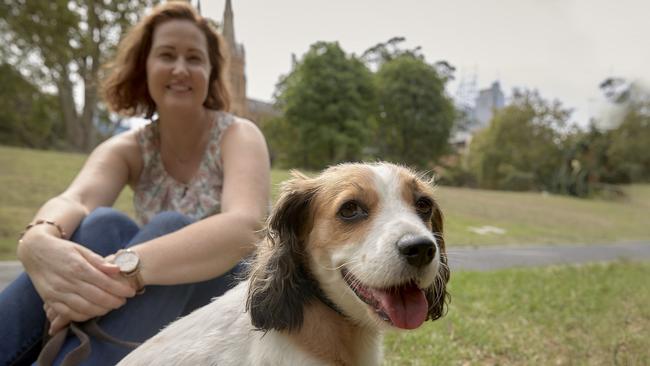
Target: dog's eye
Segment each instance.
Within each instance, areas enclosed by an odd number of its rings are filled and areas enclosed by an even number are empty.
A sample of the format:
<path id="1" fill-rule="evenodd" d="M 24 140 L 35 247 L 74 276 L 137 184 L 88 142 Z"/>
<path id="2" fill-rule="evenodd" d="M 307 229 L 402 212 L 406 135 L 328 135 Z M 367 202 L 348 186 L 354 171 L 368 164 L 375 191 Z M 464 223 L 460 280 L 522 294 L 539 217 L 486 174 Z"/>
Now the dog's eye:
<path id="1" fill-rule="evenodd" d="M 341 219 L 348 221 L 360 219 L 364 218 L 368 216 L 367 212 L 355 201 L 346 202 L 339 208 L 338 215 Z"/>
<path id="2" fill-rule="evenodd" d="M 423 197 L 418 199 L 415 204 L 415 207 L 418 214 L 419 215 L 424 218 L 429 218 L 432 212 L 433 204 L 431 200 Z"/>

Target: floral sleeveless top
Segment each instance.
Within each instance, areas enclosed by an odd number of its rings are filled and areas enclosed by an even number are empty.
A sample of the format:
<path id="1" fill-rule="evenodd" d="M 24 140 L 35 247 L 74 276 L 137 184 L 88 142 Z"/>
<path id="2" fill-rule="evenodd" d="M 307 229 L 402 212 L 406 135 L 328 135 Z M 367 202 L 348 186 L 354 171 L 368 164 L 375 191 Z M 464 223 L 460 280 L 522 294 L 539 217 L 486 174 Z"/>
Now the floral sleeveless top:
<path id="1" fill-rule="evenodd" d="M 153 122 L 143 127 L 135 134 L 142 153 L 143 163 L 143 168 L 134 191 L 134 205 L 137 217 L 141 224 L 146 224 L 155 215 L 163 211 L 176 211 L 198 220 L 220 212 L 223 183 L 223 170 L 220 147 L 220 140 L 226 129 L 235 121 L 232 114 L 220 111 L 210 131 L 211 135 L 202 160 L 196 173 L 187 184 L 178 181 L 167 173 L 163 164 L 157 142 L 159 136 L 157 122 Z"/>

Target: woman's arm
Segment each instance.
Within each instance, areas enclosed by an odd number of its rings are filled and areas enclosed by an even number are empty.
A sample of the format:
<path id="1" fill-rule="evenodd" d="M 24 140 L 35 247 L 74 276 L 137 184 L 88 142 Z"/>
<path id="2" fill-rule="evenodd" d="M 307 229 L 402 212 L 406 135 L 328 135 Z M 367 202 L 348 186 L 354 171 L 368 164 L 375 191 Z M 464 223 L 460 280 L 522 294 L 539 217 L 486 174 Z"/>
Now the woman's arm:
<path id="1" fill-rule="evenodd" d="M 268 152 L 265 140 L 258 128 L 247 120 L 240 120 L 227 129 L 221 141 L 222 158 L 224 170 L 224 182 L 222 196 L 222 212 L 199 221 L 171 234 L 135 246 L 131 248 L 139 254 L 142 264 L 141 272 L 145 284 L 167 285 L 202 281 L 221 275 L 254 250 L 258 237 L 257 232 L 261 227 L 268 209 L 270 172 Z"/>
<path id="2" fill-rule="evenodd" d="M 102 257 L 82 246 L 60 237 L 60 233 L 53 225 L 41 224 L 33 227 L 26 232 L 18 247 L 18 257 L 22 262 L 37 291 L 46 304 L 65 320 L 69 319 L 80 321 L 105 313 L 122 305 L 127 297 L 134 296 L 134 291 L 118 276 L 119 270 L 115 265 L 105 263 Z M 98 206 L 111 206 L 129 178 L 133 160 L 138 158 L 137 143 L 133 135 L 124 134 L 111 139 L 97 147 L 68 189 L 58 196 L 51 199 L 41 207 L 33 220 L 44 219 L 52 220 L 63 227 L 65 232 L 71 235 L 85 216 Z"/>

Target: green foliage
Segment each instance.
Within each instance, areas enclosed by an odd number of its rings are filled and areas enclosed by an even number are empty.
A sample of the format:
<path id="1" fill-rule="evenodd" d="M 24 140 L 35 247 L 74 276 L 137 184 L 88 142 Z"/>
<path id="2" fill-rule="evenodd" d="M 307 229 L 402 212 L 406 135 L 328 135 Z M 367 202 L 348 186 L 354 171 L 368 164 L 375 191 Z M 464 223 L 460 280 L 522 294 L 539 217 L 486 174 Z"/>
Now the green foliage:
<path id="1" fill-rule="evenodd" d="M 453 78 L 454 67 L 444 61 L 428 65 L 417 48 L 403 50 L 398 45 L 405 40 L 397 37 L 369 48 L 360 58 L 346 55 L 337 43 L 318 42 L 313 45 L 303 59 L 296 63 L 292 72 L 281 80 L 276 89 L 277 104 L 284 115 L 267 122 L 263 128 L 269 142 L 274 160 L 282 166 L 316 169 L 343 161 L 355 161 L 371 158 L 379 158 L 429 169 L 448 148 L 447 142 L 454 119 L 454 107 L 444 91 L 445 82 Z M 377 70 L 374 74 L 369 67 Z"/>
<path id="2" fill-rule="evenodd" d="M 296 64 L 292 72 L 281 81 L 276 92 L 278 104 L 283 112 L 283 117 L 267 121 L 265 129 L 276 158 L 282 165 L 297 166 L 309 169 L 321 169 L 329 164 L 360 159 L 364 148 L 368 142 L 371 111 L 374 105 L 374 92 L 370 70 L 355 56 L 347 56 L 337 43 L 319 42 L 313 45 L 301 61 Z"/>
<path id="3" fill-rule="evenodd" d="M 469 167 L 476 177 L 479 186 L 492 189 L 525 190 L 552 190 L 555 185 L 555 178 L 563 156 L 563 138 L 559 131 L 564 127 L 571 112 L 562 109 L 560 102 L 550 103 L 542 99 L 538 93 L 529 91 L 515 91 L 512 104 L 497 112 L 487 128 L 475 136 L 470 146 Z"/>
<path id="4" fill-rule="evenodd" d="M 610 126 L 609 128 L 598 127 L 593 120 L 587 131 L 577 130 L 568 135 L 564 145 L 564 160 L 558 172 L 557 192 L 583 197 L 596 195 L 603 196 L 619 196 L 624 193 L 611 184 L 650 181 L 650 151 L 647 147 L 650 143 L 650 95 L 638 85 L 619 78 L 609 78 L 599 85 L 605 96 L 620 113 L 612 113 L 607 120 L 598 121 L 601 125 Z"/>
<path id="5" fill-rule="evenodd" d="M 380 158 L 423 168 L 427 168 L 448 150 L 448 140 L 455 116 L 455 111 L 452 103 L 444 92 L 444 80 L 438 74 L 435 68 L 420 58 L 407 55 L 401 55 L 381 65 L 376 75 L 376 83 L 378 95 L 377 133 L 374 141 L 378 149 Z"/>
<path id="6" fill-rule="evenodd" d="M 369 48 L 361 55 L 361 59 L 367 64 L 377 70 L 382 65 L 399 57 L 406 56 L 424 60 L 424 57 L 421 53 L 421 47 L 417 47 L 412 49 L 402 49 L 401 44 L 405 41 L 405 37 L 393 37 L 387 41 L 379 43 Z M 446 66 L 452 67 L 445 62 Z"/>
<path id="7" fill-rule="evenodd" d="M 0 0 L 0 62 L 8 64 L 15 70 L 19 70 L 32 85 L 37 85 L 42 90 L 54 91 L 58 95 L 57 102 L 65 123 L 66 140 L 73 149 L 88 150 L 96 143 L 93 121 L 96 114 L 98 98 L 97 82 L 101 64 L 110 56 L 122 33 L 136 21 L 137 17 L 148 6 L 152 6 L 153 0 L 119 0 L 113 1 L 67 0 L 33 1 L 23 0 Z M 74 85 L 82 86 L 83 99 L 75 100 Z"/>
<path id="8" fill-rule="evenodd" d="M 611 132 L 611 144 L 607 151 L 611 163 L 620 173 L 623 176 L 624 182 L 631 182 L 650 181 L 650 99 L 648 101 L 631 106 L 625 115 L 621 124 Z"/>
<path id="9" fill-rule="evenodd" d="M 604 133 L 608 143 L 605 148 L 608 161 L 613 172 L 614 182 L 637 182 L 650 180 L 650 151 L 648 147 L 650 143 L 650 92 L 647 86 L 637 81 L 613 77 L 606 79 L 600 84 L 600 88 L 604 95 L 612 104 L 622 112 L 620 120 L 610 117 L 610 121 L 604 121 L 608 125 L 616 127 Z"/>
<path id="10" fill-rule="evenodd" d="M 27 81 L 11 67 L 5 64 L 0 64 L 0 105 L 0 110 L 4 112 L 0 113 L 0 144 L 44 148 L 51 146 L 57 142 L 62 136 L 61 112 L 57 107 L 56 97 L 43 93 Z"/>

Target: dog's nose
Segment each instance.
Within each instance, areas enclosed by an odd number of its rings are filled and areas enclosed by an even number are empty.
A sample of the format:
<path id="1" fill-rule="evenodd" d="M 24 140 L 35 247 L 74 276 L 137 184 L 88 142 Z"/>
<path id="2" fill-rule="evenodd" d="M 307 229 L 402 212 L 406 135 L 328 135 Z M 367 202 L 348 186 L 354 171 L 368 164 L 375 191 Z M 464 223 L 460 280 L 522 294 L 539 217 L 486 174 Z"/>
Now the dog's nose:
<path id="1" fill-rule="evenodd" d="M 436 250 L 434 242 L 429 238 L 421 236 L 411 237 L 398 241 L 397 245 L 399 252 L 407 261 L 411 265 L 419 268 L 431 263 L 435 254 Z"/>

